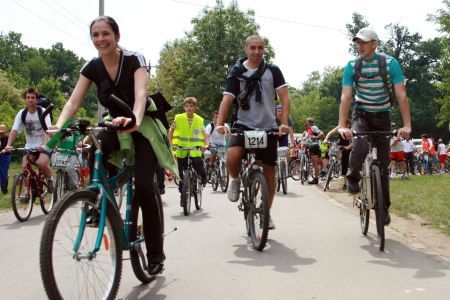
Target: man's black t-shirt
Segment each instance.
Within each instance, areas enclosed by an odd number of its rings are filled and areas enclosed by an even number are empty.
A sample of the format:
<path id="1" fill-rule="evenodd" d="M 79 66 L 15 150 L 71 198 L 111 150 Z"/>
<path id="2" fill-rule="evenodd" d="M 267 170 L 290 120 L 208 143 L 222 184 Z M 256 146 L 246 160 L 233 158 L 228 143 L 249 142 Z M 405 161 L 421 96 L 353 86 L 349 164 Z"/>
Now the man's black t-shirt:
<path id="1" fill-rule="evenodd" d="M 115 117 L 121 115 L 120 111 L 108 104 L 107 97 L 112 93 L 128 104 L 131 109 L 133 109 L 135 100 L 134 81 L 134 74 L 136 70 L 142 67 L 146 67 L 146 62 L 144 56 L 139 53 L 121 49 L 118 73 L 114 80 L 110 78 L 100 57 L 92 60 L 86 63 L 81 70 L 81 74 L 95 83 L 97 87 L 98 99 L 103 106 L 107 107 L 111 116 Z"/>

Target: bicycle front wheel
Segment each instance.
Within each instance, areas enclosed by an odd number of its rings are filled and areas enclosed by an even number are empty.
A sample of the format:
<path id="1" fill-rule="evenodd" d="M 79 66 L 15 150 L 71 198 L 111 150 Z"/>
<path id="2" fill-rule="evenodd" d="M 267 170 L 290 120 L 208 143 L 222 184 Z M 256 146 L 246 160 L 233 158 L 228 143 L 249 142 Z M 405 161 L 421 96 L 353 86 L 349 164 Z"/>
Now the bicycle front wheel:
<path id="1" fill-rule="evenodd" d="M 297 181 L 301 179 L 301 172 L 300 159 L 296 159 L 290 163 L 289 168 L 289 173 L 290 175 L 293 180 Z"/>
<path id="2" fill-rule="evenodd" d="M 369 195 L 368 194 L 367 179 L 364 175 L 360 182 L 360 191 L 357 197 L 358 201 L 359 201 L 358 205 L 359 209 L 360 221 L 361 230 L 363 235 L 367 235 L 369 224 L 370 211 L 368 199 Z M 365 168 L 364 164 L 362 168 Z M 373 198 L 373 193 L 372 196 Z"/>
<path id="3" fill-rule="evenodd" d="M 287 194 L 287 182 L 286 165 L 286 161 L 281 161 L 279 170 L 280 172 L 281 186 L 283 194 Z"/>
<path id="4" fill-rule="evenodd" d="M 259 251 L 263 250 L 267 242 L 270 213 L 269 211 L 268 196 L 269 195 L 267 182 L 264 176 L 261 172 L 254 172 L 250 178 L 250 193 L 249 202 L 250 208 L 247 214 L 247 222 L 251 240 L 254 248 Z"/>
<path id="5" fill-rule="evenodd" d="M 22 174 L 15 176 L 12 187 L 11 196 L 12 194 L 12 207 L 14 214 L 18 221 L 23 222 L 28 220 L 31 214 L 33 207 L 33 190 L 30 185 L 30 177 L 27 175 L 22 173 Z"/>
<path id="6" fill-rule="evenodd" d="M 94 209 L 97 195 L 89 191 L 76 191 L 66 195 L 64 201 L 59 201 L 54 210 L 47 220 L 43 229 L 40 246 L 40 265 L 41 275 L 46 293 L 50 299 L 114 299 L 118 291 L 122 269 L 122 251 L 118 234 L 113 224 L 111 212 L 107 210 L 105 227 L 99 252 L 93 253 L 93 251 L 99 228 L 94 223 L 86 225 L 86 218 L 99 211 Z M 73 247 L 78 242 L 80 247 L 75 254 Z"/>
<path id="7" fill-rule="evenodd" d="M 182 189 L 182 196 L 181 194 L 182 200 L 183 212 L 185 216 L 188 216 L 190 213 L 191 199 L 193 187 L 189 170 L 184 170 L 183 174 Z"/>
<path id="8" fill-rule="evenodd" d="M 324 189 L 322 190 L 326 191 L 329 187 L 331 180 L 333 176 L 333 172 L 335 167 L 336 161 L 333 159 L 332 159 L 328 167 L 328 170 L 325 183 L 324 185 Z"/>
<path id="9" fill-rule="evenodd" d="M 219 176 L 219 171 L 217 165 L 213 171 L 212 169 L 211 178 L 211 182 L 213 190 L 213 191 L 217 191 L 219 184 L 220 179 Z"/>
<path id="10" fill-rule="evenodd" d="M 201 182 L 201 178 L 197 176 L 198 177 L 195 177 L 193 185 L 195 187 L 194 194 L 194 198 L 195 206 L 197 210 L 201 209 L 202 203 L 202 193 L 203 187 Z"/>
<path id="11" fill-rule="evenodd" d="M 223 192 L 227 192 L 228 187 L 229 183 L 229 176 L 225 163 L 221 163 L 219 169 L 220 167 L 219 175 L 220 179 L 220 183 L 221 191 Z"/>
<path id="12" fill-rule="evenodd" d="M 379 245 L 379 250 L 384 252 L 385 240 L 385 207 L 383 194 L 382 189 L 380 170 L 375 164 L 372 168 L 372 192 L 373 198 L 376 204 L 375 211 L 377 232 Z"/>

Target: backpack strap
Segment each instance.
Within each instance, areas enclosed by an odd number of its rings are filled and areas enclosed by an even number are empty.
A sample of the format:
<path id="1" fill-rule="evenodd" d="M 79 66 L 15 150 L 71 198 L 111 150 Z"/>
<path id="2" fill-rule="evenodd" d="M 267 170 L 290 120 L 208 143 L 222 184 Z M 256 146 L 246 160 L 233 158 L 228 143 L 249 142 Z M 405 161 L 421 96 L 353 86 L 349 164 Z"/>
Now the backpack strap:
<path id="1" fill-rule="evenodd" d="M 388 80 L 386 57 L 384 54 L 378 54 L 378 69 L 379 74 L 382 78 L 385 92 L 389 95 L 389 100 L 392 107 L 394 104 L 394 100 L 395 96 L 391 88 L 390 87 Z"/>
<path id="2" fill-rule="evenodd" d="M 358 82 L 361 76 L 362 72 L 362 57 L 360 57 L 355 61 L 354 68 L 354 74 L 353 76 L 355 84 Z"/>
<path id="3" fill-rule="evenodd" d="M 215 127 L 214 122 L 210 122 L 210 124 L 209 124 L 211 127 L 210 135 L 211 134 L 213 133 Z"/>

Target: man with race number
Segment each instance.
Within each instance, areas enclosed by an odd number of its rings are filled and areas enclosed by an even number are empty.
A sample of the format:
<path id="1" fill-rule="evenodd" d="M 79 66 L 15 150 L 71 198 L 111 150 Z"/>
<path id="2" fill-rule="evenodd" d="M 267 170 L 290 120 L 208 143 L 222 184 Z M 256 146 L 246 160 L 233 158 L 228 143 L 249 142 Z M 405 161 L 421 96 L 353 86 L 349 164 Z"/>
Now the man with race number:
<path id="1" fill-rule="evenodd" d="M 264 39 L 258 35 L 252 35 L 245 40 L 245 50 L 247 57 L 241 59 L 234 65 L 229 74 L 226 82 L 223 99 L 220 105 L 217 129 L 219 133 L 228 134 L 230 129 L 223 127 L 231 106 L 235 102 L 237 109 L 237 118 L 232 127 L 244 130 L 259 129 L 266 130 L 276 128 L 281 132 L 285 134 L 289 132 L 288 119 L 290 108 L 290 102 L 287 85 L 281 71 L 276 65 L 268 63 L 264 60 L 265 44 Z M 245 156 L 244 136 L 232 136 L 230 141 L 227 159 L 227 168 L 232 179 L 228 194 L 229 201 L 235 202 L 239 200 L 240 192 L 240 182 L 239 175 L 241 159 Z M 264 175 L 268 184 L 269 194 L 269 207 L 272 206 L 275 190 L 275 168 L 277 156 L 277 136 L 269 135 L 267 141 L 267 148 L 257 150 L 257 159 L 262 161 Z M 276 121 L 275 103 L 276 96 L 281 99 L 281 124 L 278 128 Z M 269 229 L 275 229 L 272 219 L 269 220 Z M 260 142 L 256 138 L 254 142 Z"/>

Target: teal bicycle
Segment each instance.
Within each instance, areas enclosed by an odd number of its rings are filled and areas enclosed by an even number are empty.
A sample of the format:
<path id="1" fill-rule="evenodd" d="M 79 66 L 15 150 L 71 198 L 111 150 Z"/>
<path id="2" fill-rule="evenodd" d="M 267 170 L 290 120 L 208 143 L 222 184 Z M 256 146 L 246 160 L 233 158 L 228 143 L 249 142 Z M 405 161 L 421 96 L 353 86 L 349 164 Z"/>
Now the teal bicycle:
<path id="1" fill-rule="evenodd" d="M 41 275 L 47 296 L 51 299 L 114 299 L 119 289 L 122 270 L 122 254 L 123 250 L 129 250 L 131 264 L 135 275 L 142 283 L 149 283 L 154 277 L 148 270 L 142 222 L 142 213 L 138 201 L 132 201 L 133 187 L 133 167 L 124 164 L 122 170 L 115 176 L 108 178 L 102 160 L 101 144 L 94 134 L 106 128 L 100 126 L 89 128 L 89 121 L 79 120 L 74 122 L 67 128 L 61 130 L 59 134 L 88 134 L 97 149 L 91 185 L 84 189 L 72 191 L 66 194 L 54 209 L 44 226 L 40 246 L 40 265 Z M 126 208 L 123 221 L 114 195 L 124 184 L 126 188 Z M 158 203 L 160 221 L 163 225 L 163 210 L 160 196 L 156 187 L 155 194 Z"/>

